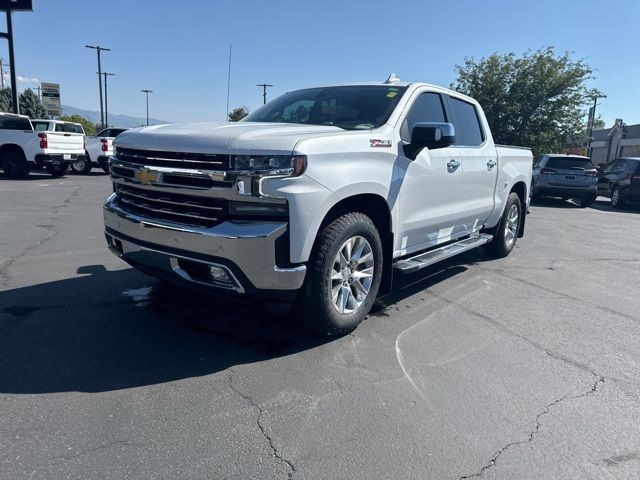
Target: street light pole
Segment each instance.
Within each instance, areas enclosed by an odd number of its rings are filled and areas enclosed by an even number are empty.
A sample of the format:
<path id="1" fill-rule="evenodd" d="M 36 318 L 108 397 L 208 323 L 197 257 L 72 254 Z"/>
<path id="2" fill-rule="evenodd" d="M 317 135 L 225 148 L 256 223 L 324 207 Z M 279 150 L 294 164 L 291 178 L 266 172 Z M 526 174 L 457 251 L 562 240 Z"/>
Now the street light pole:
<path id="1" fill-rule="evenodd" d="M 86 48 L 94 49 L 97 53 L 98 73 L 99 92 L 100 102 L 101 125 L 101 129 L 105 128 L 104 127 L 104 110 L 103 105 L 102 82 L 101 57 L 101 51 L 111 51 L 111 49 L 98 46 L 85 45 Z"/>
<path id="2" fill-rule="evenodd" d="M 105 123 L 105 128 L 108 128 L 108 89 L 107 84 L 108 86 L 107 77 L 110 76 L 114 76 L 116 75 L 112 73 L 102 72 L 102 74 L 104 77 L 104 101 Z"/>
<path id="3" fill-rule="evenodd" d="M 143 89 L 140 91 L 146 94 L 146 125 L 149 126 L 149 93 L 153 93 L 153 90 Z"/>
<path id="4" fill-rule="evenodd" d="M 258 87 L 262 87 L 263 89 L 263 104 L 266 104 L 267 88 L 267 87 L 271 87 L 275 86 L 271 84 L 267 84 L 263 83 L 264 84 L 257 84 Z"/>
<path id="5" fill-rule="evenodd" d="M 592 109 L 592 112 L 588 127 L 589 135 L 588 156 L 591 157 L 593 152 L 593 148 L 591 146 L 594 127 L 596 115 L 597 100 L 600 98 L 608 98 L 603 94 L 594 92 L 593 98 L 594 102 Z"/>

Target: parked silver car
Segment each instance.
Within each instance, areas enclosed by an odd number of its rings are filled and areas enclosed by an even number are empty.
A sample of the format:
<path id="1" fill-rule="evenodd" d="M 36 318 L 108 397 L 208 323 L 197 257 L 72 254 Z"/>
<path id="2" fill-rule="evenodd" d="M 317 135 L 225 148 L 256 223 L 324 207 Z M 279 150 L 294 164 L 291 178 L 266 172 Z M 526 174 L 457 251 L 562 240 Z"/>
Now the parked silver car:
<path id="1" fill-rule="evenodd" d="M 566 200 L 573 199 L 583 207 L 588 207 L 595 201 L 597 194 L 597 179 L 598 173 L 590 158 L 576 155 L 554 154 L 547 154 L 537 157 L 533 167 L 533 183 L 532 190 L 533 198 L 550 197 L 558 197 Z"/>

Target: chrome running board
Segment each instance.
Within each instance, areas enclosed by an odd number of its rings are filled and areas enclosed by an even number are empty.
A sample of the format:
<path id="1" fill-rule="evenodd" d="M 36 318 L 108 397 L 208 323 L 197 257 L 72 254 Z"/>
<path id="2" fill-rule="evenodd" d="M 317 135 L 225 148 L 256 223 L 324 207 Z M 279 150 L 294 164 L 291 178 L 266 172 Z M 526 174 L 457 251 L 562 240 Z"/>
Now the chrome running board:
<path id="1" fill-rule="evenodd" d="M 494 236 L 486 234 L 481 234 L 425 252 L 419 254 L 413 257 L 400 259 L 393 264 L 394 269 L 403 273 L 410 273 L 459 254 L 478 247 L 491 241 Z"/>

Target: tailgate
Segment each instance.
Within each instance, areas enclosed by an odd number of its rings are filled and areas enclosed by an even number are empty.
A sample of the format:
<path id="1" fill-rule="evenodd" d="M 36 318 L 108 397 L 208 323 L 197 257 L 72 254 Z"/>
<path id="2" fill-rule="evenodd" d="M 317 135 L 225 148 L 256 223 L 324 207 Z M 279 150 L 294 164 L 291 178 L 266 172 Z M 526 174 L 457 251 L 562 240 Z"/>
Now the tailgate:
<path id="1" fill-rule="evenodd" d="M 572 169 L 560 168 L 554 168 L 555 172 L 547 176 L 549 186 L 580 187 L 595 185 L 597 181 L 594 171 L 576 168 Z"/>
<path id="2" fill-rule="evenodd" d="M 48 147 L 43 152 L 47 154 L 59 154 L 63 153 L 78 154 L 84 154 L 84 135 L 75 133 L 51 132 L 46 132 L 47 134 Z"/>

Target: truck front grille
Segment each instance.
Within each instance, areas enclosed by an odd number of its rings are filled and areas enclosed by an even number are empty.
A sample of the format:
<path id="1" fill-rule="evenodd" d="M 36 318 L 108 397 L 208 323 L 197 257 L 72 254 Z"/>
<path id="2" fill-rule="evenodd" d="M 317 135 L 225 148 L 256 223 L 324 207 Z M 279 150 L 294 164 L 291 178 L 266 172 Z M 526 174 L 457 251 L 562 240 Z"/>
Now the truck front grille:
<path id="1" fill-rule="evenodd" d="M 228 216 L 228 202 L 224 199 L 204 197 L 198 197 L 139 188 L 135 186 L 116 184 L 115 191 L 121 208 L 128 212 L 146 217 L 164 220 L 176 223 L 210 228 L 224 221 Z"/>
<path id="2" fill-rule="evenodd" d="M 222 154 L 206 154 L 177 152 L 157 151 L 122 148 L 117 148 L 116 157 L 121 160 L 134 164 L 149 166 L 198 170 L 213 170 L 217 171 L 230 169 L 230 155 Z"/>

